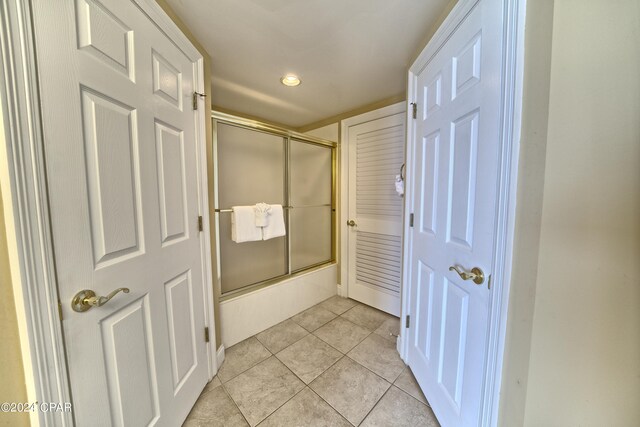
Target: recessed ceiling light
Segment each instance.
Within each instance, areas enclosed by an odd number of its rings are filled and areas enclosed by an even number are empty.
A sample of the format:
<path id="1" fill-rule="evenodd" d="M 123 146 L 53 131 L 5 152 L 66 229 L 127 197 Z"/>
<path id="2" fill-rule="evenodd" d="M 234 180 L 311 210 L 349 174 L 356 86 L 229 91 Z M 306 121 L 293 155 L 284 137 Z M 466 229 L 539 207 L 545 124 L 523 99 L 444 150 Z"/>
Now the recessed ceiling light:
<path id="1" fill-rule="evenodd" d="M 301 84 L 301 81 L 299 77 L 293 74 L 287 74 L 280 79 L 281 83 L 287 86 L 293 87 L 297 86 Z"/>

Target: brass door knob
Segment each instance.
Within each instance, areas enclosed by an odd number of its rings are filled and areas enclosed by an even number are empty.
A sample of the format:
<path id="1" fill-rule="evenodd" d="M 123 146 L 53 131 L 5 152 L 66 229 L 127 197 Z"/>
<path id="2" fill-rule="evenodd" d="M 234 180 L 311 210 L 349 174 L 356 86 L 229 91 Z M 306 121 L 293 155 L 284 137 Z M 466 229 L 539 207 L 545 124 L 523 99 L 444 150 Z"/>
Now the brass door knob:
<path id="1" fill-rule="evenodd" d="M 77 312 L 84 312 L 94 307 L 99 307 L 105 304 L 113 298 L 118 292 L 128 293 L 130 292 L 129 288 L 118 288 L 110 293 L 106 296 L 97 296 L 95 292 L 87 289 L 79 291 L 73 298 L 71 302 L 72 309 Z"/>
<path id="2" fill-rule="evenodd" d="M 356 222 L 353 220 L 348 220 L 347 223 L 348 226 L 352 227 L 357 226 Z"/>
<path id="3" fill-rule="evenodd" d="M 476 267 L 472 268 L 470 272 L 462 270 L 457 266 L 450 266 L 448 271 L 454 271 L 464 280 L 471 280 L 478 285 L 481 285 L 484 281 L 485 276 L 483 272 L 480 268 Z"/>

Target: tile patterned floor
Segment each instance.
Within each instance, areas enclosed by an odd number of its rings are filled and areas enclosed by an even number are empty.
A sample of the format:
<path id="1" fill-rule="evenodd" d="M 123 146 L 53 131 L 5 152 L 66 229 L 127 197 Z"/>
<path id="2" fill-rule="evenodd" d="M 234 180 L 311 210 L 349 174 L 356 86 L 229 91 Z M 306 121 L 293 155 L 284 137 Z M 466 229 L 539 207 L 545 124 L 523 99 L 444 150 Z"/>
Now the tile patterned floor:
<path id="1" fill-rule="evenodd" d="M 206 386 L 185 422 L 184 427 L 219 426 L 385 426 L 415 426 L 440 427 L 410 371 L 396 353 L 396 338 L 400 326 L 399 319 L 352 300 L 335 296 L 226 350 L 225 361 L 215 378 Z"/>

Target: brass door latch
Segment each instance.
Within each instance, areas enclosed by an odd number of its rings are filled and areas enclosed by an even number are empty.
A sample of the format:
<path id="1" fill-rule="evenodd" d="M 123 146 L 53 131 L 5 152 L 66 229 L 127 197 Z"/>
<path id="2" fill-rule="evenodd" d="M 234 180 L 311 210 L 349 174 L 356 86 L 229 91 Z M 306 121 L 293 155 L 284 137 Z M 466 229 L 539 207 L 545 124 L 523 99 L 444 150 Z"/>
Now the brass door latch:
<path id="1" fill-rule="evenodd" d="M 454 271 L 464 280 L 471 280 L 478 285 L 481 285 L 484 281 L 485 277 L 483 272 L 479 267 L 475 267 L 469 272 L 462 270 L 457 266 L 450 266 L 448 271 Z"/>
<path id="2" fill-rule="evenodd" d="M 97 296 L 95 292 L 87 289 L 79 291 L 72 299 L 71 304 L 72 309 L 77 312 L 84 312 L 94 307 L 99 307 L 110 301 L 114 296 L 120 292 L 126 293 L 130 292 L 129 288 L 118 288 L 110 293 L 106 296 Z"/>

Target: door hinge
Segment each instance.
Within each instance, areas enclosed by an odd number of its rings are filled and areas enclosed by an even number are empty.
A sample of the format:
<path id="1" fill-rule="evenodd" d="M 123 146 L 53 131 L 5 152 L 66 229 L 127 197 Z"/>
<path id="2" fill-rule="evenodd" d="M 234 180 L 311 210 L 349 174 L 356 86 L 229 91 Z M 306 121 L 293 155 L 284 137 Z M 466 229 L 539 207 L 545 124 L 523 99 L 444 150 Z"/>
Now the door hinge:
<path id="1" fill-rule="evenodd" d="M 193 110 L 197 110 L 198 108 L 198 97 L 206 97 L 206 94 L 197 92 L 193 92 L 192 99 L 192 104 Z"/>
<path id="2" fill-rule="evenodd" d="M 405 327 L 408 328 L 410 327 L 410 315 L 407 315 L 406 318 L 406 323 Z"/>
<path id="3" fill-rule="evenodd" d="M 63 318 L 63 315 L 62 304 L 60 300 L 58 300 L 58 306 L 59 318 L 62 322 Z"/>
<path id="4" fill-rule="evenodd" d="M 210 342 L 209 328 L 205 326 L 204 331 L 205 342 Z"/>
<path id="5" fill-rule="evenodd" d="M 409 217 L 409 226 L 412 227 L 414 226 L 414 213 L 411 213 Z"/>
<path id="6" fill-rule="evenodd" d="M 412 118 L 415 119 L 417 118 L 417 103 L 413 103 L 409 104 L 412 106 Z"/>
<path id="7" fill-rule="evenodd" d="M 198 216 L 198 229 L 201 233 L 203 230 L 203 218 L 202 216 Z"/>

